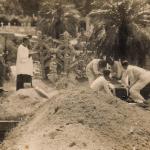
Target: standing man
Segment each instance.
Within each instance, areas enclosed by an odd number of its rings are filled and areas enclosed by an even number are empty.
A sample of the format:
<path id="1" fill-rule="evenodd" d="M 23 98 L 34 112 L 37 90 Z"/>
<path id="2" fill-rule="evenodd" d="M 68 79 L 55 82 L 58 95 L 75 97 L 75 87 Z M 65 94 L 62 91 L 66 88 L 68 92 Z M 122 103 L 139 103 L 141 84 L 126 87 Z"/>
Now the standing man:
<path id="1" fill-rule="evenodd" d="M 17 76 L 16 85 L 16 90 L 23 89 L 24 87 L 24 83 L 30 83 L 32 84 L 33 68 L 33 61 L 30 53 L 29 52 L 28 45 L 29 47 L 29 39 L 27 38 L 23 38 L 23 41 L 18 48 L 17 54 L 16 69 Z"/>
<path id="2" fill-rule="evenodd" d="M 128 61 L 124 61 L 123 60 L 122 65 L 125 70 L 124 76 L 123 80 L 125 85 L 129 88 L 130 95 L 133 100 L 138 103 L 143 103 L 145 100 L 141 94 L 140 93 L 140 92 L 144 87 L 150 83 L 150 71 L 144 69 L 136 66 L 133 66 L 128 64 Z M 125 79 L 127 78 L 128 80 Z"/>
<path id="3" fill-rule="evenodd" d="M 87 65 L 86 70 L 86 74 L 88 78 L 88 79 L 90 86 L 94 80 L 100 75 L 102 75 L 102 72 L 104 68 L 105 68 L 107 64 L 105 60 L 98 59 L 94 59 Z"/>

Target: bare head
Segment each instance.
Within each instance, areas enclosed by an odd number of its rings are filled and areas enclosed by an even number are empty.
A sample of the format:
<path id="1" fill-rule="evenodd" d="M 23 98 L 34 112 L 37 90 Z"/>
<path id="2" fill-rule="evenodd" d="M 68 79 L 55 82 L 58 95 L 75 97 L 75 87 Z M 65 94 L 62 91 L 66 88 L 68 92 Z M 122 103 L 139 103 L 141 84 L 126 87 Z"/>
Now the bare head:
<path id="1" fill-rule="evenodd" d="M 26 37 L 24 37 L 22 41 L 24 46 L 28 46 L 29 44 L 29 39 Z"/>
<path id="2" fill-rule="evenodd" d="M 104 69 L 103 72 L 103 74 L 105 78 L 109 78 L 111 71 L 108 69 Z"/>

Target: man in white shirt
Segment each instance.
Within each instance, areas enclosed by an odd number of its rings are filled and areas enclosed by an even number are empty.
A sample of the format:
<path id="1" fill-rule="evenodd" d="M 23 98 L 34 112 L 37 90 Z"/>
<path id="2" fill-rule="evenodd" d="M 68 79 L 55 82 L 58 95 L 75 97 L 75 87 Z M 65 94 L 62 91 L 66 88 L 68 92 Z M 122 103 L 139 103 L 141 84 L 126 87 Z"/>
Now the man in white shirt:
<path id="1" fill-rule="evenodd" d="M 107 94 L 108 95 L 113 96 L 112 92 L 111 91 L 111 87 L 114 87 L 109 85 L 111 85 L 111 83 L 109 81 L 110 77 L 109 79 L 110 74 L 110 70 L 104 70 L 103 72 L 103 76 L 98 77 L 91 85 L 90 87 L 95 91 L 100 92 L 101 91 Z"/>
<path id="2" fill-rule="evenodd" d="M 105 60 L 98 59 L 94 59 L 87 65 L 86 70 L 86 74 L 88 78 L 89 84 L 91 85 L 94 80 L 101 74 L 102 76 L 102 72 L 104 68 L 105 68 L 107 63 L 106 62 Z"/>
<path id="3" fill-rule="evenodd" d="M 32 83 L 33 69 L 33 61 L 31 56 L 29 52 L 28 45 L 29 47 L 29 39 L 27 38 L 23 38 L 23 42 L 18 48 L 17 54 L 16 69 L 17 76 L 16 85 L 16 90 L 18 90 L 24 88 L 24 83 L 28 82 Z"/>
<path id="4" fill-rule="evenodd" d="M 108 65 L 110 65 L 111 73 L 111 75 L 114 79 L 115 78 L 119 80 L 121 79 L 123 73 L 123 69 L 122 65 L 120 61 L 116 61 L 112 59 L 114 58 L 108 57 L 107 60 Z"/>
<path id="5" fill-rule="evenodd" d="M 128 62 L 129 61 L 124 61 L 123 60 L 122 65 L 125 70 L 124 77 L 122 81 L 123 81 L 126 86 L 130 89 L 129 92 L 130 92 L 130 96 L 135 102 L 139 103 L 143 103 L 145 100 L 141 94 L 140 93 L 140 92 L 144 87 L 150 83 L 150 71 L 144 69 L 136 66 L 129 65 Z M 127 79 L 129 80 L 126 80 Z"/>

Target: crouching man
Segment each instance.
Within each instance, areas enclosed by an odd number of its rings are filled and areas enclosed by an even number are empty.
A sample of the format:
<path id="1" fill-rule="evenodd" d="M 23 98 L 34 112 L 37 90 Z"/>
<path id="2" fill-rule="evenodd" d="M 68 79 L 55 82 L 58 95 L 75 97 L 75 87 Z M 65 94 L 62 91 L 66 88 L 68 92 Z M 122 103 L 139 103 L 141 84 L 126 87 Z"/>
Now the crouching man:
<path id="1" fill-rule="evenodd" d="M 144 87 L 150 83 L 150 71 L 148 71 L 142 68 L 135 66 L 130 65 L 129 66 L 128 61 L 124 61 L 123 60 L 122 65 L 125 70 L 124 77 L 122 81 L 123 81 L 125 85 L 129 88 L 130 97 L 136 102 L 139 103 L 143 103 L 145 100 L 141 94 L 140 93 L 140 92 Z"/>
<path id="2" fill-rule="evenodd" d="M 112 92 L 114 92 L 114 86 L 109 82 L 110 78 L 110 70 L 105 70 L 107 69 L 103 70 L 103 76 L 98 77 L 91 85 L 90 88 L 91 86 L 91 90 L 92 89 L 97 92 L 98 92 L 98 93 L 102 91 L 103 92 L 107 94 L 108 95 L 113 96 Z"/>
<path id="3" fill-rule="evenodd" d="M 91 85 L 96 78 L 100 75 L 102 75 L 102 71 L 106 66 L 107 64 L 105 60 L 98 59 L 94 59 L 87 65 L 86 70 L 86 74 L 88 78 L 89 84 Z"/>

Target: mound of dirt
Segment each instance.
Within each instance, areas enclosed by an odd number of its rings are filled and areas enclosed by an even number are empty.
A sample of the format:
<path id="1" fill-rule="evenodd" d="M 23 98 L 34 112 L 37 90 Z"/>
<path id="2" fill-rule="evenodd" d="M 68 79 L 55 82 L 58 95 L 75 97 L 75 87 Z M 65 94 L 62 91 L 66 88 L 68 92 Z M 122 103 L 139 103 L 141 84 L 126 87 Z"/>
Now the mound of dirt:
<path id="1" fill-rule="evenodd" d="M 20 90 L 16 92 L 7 98 L 4 102 L 1 107 L 7 112 L 9 113 L 7 114 L 11 119 L 11 117 L 15 117 L 17 118 L 22 116 L 31 114 L 34 110 L 36 110 L 39 106 L 47 100 L 42 98 L 41 98 L 34 89 L 30 88 L 32 89 L 26 89 Z"/>
<path id="2" fill-rule="evenodd" d="M 74 88 L 61 91 L 60 94 L 45 103 L 33 116 L 28 118 L 28 120 L 24 121 L 8 135 L 2 146 L 1 150 L 54 150 L 149 150 L 150 146 L 150 127 L 149 129 L 150 121 L 150 112 L 144 110 L 140 108 L 135 105 L 130 105 L 116 98 L 112 97 L 105 96 L 102 92 L 100 96 L 97 96 L 95 93 L 84 87 Z"/>
<path id="3" fill-rule="evenodd" d="M 42 96 L 41 94 L 37 92 L 34 88 L 25 88 L 27 89 L 22 89 L 18 91 L 15 91 L 10 95 L 9 96 L 2 99 L 1 100 L 0 109 L 1 107 L 0 115 L 0 119 L 13 119 L 18 118 L 18 119 L 28 115 L 32 115 L 35 110 L 36 110 L 47 101 L 48 101 L 48 99 L 43 97 Z M 46 93 L 47 93 L 48 96 L 51 97 L 56 94 L 55 90 L 50 87 L 41 81 L 39 80 L 34 80 L 33 83 L 35 85 L 40 89 Z"/>

